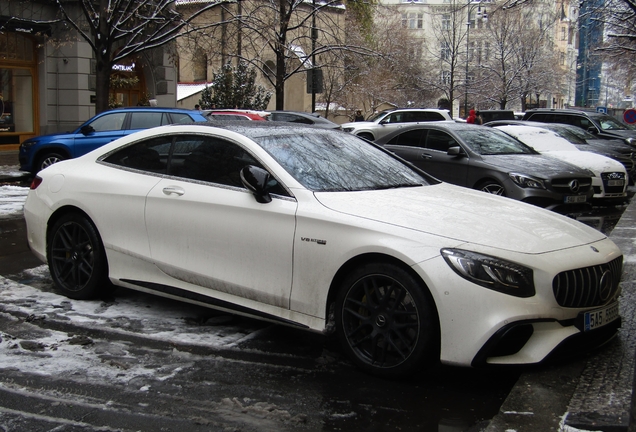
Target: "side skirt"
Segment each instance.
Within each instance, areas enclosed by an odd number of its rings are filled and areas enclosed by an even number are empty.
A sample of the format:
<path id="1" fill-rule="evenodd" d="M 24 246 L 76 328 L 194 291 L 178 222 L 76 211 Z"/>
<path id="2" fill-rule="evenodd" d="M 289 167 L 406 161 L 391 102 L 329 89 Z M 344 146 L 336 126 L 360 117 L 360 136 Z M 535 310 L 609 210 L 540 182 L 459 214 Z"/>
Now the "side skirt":
<path id="1" fill-rule="evenodd" d="M 147 290 L 155 291 L 184 299 L 186 301 L 192 301 L 206 305 L 212 308 L 216 308 L 234 311 L 240 314 L 251 316 L 257 318 L 280 323 L 285 325 L 303 329 L 309 329 L 308 326 L 289 320 L 256 310 L 238 305 L 201 294 L 166 285 L 143 281 L 126 279 L 120 279 L 123 282 L 141 287 Z"/>

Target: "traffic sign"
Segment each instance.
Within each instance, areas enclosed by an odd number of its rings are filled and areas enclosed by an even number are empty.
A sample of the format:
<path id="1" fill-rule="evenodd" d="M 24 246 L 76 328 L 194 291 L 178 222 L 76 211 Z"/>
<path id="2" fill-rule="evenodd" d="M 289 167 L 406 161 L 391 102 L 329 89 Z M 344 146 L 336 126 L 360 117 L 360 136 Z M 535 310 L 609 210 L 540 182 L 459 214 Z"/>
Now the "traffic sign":
<path id="1" fill-rule="evenodd" d="M 607 114 L 607 107 L 602 106 L 598 106 L 597 108 L 596 106 L 596 112 L 601 113 Z"/>
<path id="2" fill-rule="evenodd" d="M 636 123 L 636 109 L 628 109 L 624 112 L 623 117 L 625 122 L 629 124 L 633 124 Z"/>

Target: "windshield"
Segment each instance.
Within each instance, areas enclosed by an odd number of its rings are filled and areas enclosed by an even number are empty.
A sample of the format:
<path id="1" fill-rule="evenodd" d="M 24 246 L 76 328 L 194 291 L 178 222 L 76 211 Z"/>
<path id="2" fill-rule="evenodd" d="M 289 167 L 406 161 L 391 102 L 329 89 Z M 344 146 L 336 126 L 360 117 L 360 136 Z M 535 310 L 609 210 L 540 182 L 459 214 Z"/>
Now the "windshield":
<path id="1" fill-rule="evenodd" d="M 313 191 L 350 191 L 371 190 L 428 185 L 429 181 L 419 173 L 386 152 L 367 142 L 350 134 L 329 130 L 289 131 L 288 133 L 278 130 L 273 135 L 251 137 L 257 142 L 270 154 L 275 158 L 280 165 L 305 187 Z"/>
<path id="2" fill-rule="evenodd" d="M 457 133 L 464 143 L 474 152 L 481 155 L 494 155 L 517 154 L 533 154 L 537 153 L 533 149 L 514 138 L 498 130 L 484 127 L 485 128 L 474 128 L 457 131 Z"/>
<path id="3" fill-rule="evenodd" d="M 372 122 L 374 122 L 379 119 L 385 116 L 390 112 L 388 111 L 382 111 L 380 112 L 375 114 L 368 118 L 367 121 Z"/>
<path id="4" fill-rule="evenodd" d="M 602 130 L 629 130 L 631 129 L 614 118 L 610 116 L 599 116 L 597 120 Z"/>
<path id="5" fill-rule="evenodd" d="M 589 134 L 589 133 L 578 127 L 569 128 L 565 126 L 551 125 L 546 125 L 545 128 L 554 132 L 571 143 L 574 144 L 588 144 L 585 138 L 585 134 Z M 573 130 L 571 129 L 578 129 L 580 132 Z M 596 138 L 592 134 L 592 139 Z"/>

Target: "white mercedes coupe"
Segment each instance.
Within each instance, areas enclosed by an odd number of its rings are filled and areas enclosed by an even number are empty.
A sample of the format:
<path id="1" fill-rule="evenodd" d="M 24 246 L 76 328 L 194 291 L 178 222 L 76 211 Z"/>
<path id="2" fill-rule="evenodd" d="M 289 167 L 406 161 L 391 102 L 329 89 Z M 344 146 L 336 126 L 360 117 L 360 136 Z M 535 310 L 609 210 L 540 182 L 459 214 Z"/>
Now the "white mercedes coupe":
<path id="1" fill-rule="evenodd" d="M 108 144 L 84 156 L 55 164 L 36 175 L 24 207 L 30 247 L 49 267 L 56 287 L 74 300 L 96 298 L 116 285 L 318 332 L 336 332 L 346 354 L 362 369 L 381 376 L 403 375 L 433 362 L 469 366 L 540 363 L 560 351 L 597 347 L 615 335 L 621 321 L 618 311 L 623 256 L 615 244 L 600 232 L 561 215 L 518 201 L 439 182 L 379 147 L 343 131 L 273 122 L 245 122 L 221 125 L 172 125 L 141 131 Z"/>

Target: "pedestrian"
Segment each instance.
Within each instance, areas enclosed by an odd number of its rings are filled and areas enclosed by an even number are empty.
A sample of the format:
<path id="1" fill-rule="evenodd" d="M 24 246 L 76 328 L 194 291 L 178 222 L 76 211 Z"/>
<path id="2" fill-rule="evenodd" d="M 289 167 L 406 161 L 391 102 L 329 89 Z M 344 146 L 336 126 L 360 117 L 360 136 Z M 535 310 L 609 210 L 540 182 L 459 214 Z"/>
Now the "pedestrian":
<path id="1" fill-rule="evenodd" d="M 357 110 L 355 114 L 354 121 L 356 122 L 363 121 L 365 120 L 362 114 L 361 110 Z"/>
<path id="2" fill-rule="evenodd" d="M 476 118 L 474 123 L 480 125 L 484 124 L 483 123 L 483 119 L 481 115 L 479 110 L 476 110 L 475 113 Z"/>
<path id="3" fill-rule="evenodd" d="M 474 109 L 470 109 L 469 114 L 466 120 L 467 123 L 474 124 L 476 123 L 476 113 Z"/>
<path id="4" fill-rule="evenodd" d="M 200 106 L 199 104 L 195 104 L 194 109 L 196 110 L 200 110 Z"/>

